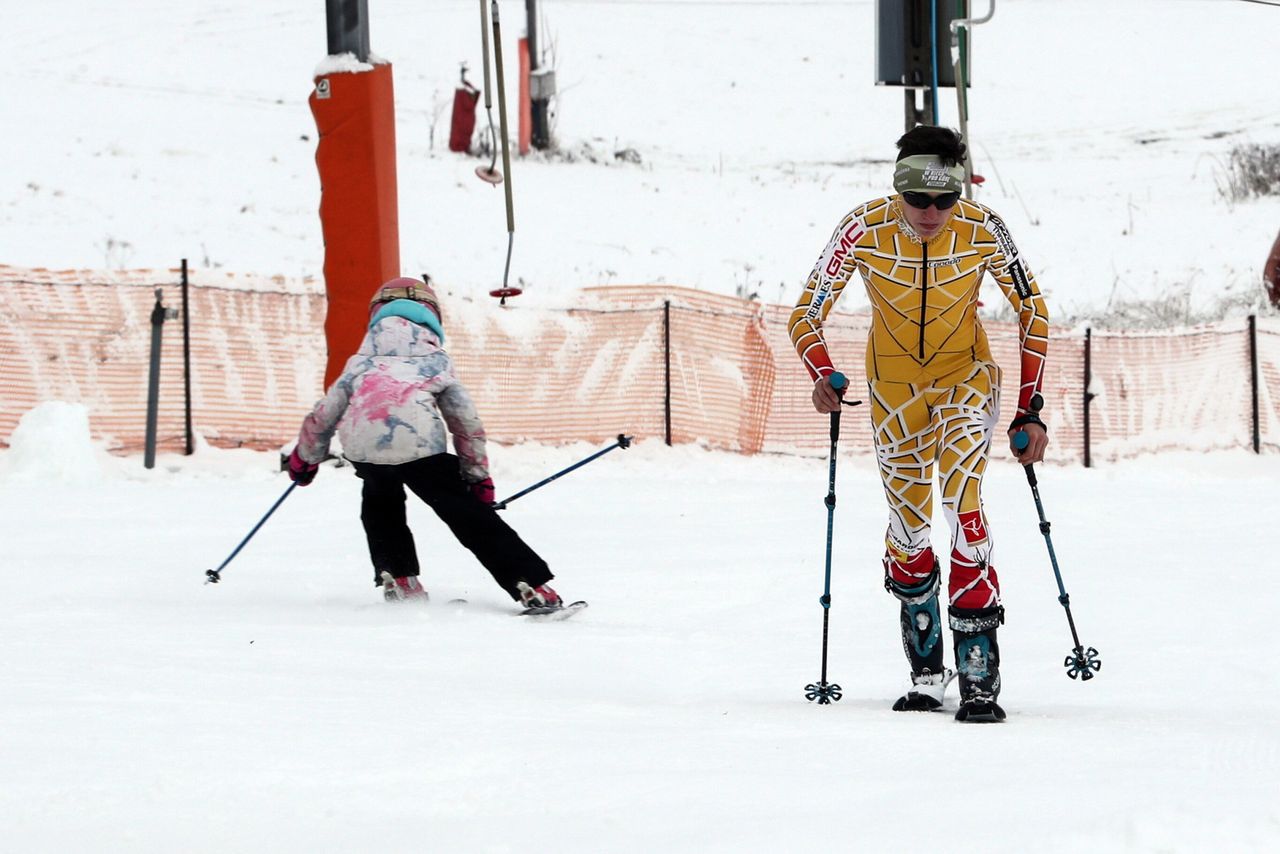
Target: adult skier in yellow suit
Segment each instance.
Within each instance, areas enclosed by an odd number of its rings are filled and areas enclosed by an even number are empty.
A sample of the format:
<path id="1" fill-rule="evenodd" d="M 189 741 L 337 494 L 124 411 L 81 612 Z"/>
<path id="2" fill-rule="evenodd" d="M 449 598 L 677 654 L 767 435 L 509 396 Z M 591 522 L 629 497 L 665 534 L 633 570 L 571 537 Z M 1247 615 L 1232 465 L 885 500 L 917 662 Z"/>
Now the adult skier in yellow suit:
<path id="1" fill-rule="evenodd" d="M 961 695 L 957 720 L 998 721 L 1006 716 L 997 702 L 1000 683 L 996 629 L 1004 615 L 980 489 L 1000 405 L 1000 368 L 995 364 L 977 312 L 980 282 L 989 272 L 1012 305 L 1020 322 L 1020 383 L 1016 412 L 1008 429 L 1011 451 L 1022 464 L 1042 461 L 1047 443 L 1046 428 L 1030 403 L 1041 391 L 1048 336 L 1048 314 L 1035 280 L 1001 219 L 986 206 L 961 197 L 965 145 L 958 134 L 946 128 L 919 126 L 900 137 L 893 179 L 895 194 L 860 205 L 843 219 L 813 269 L 790 318 L 790 336 L 814 383 L 812 401 L 819 412 L 837 412 L 841 403 L 828 378 L 835 370 L 823 336 L 823 321 L 856 271 L 871 302 L 872 322 L 867 345 L 866 368 L 877 459 L 890 511 L 884 560 L 886 588 L 900 600 L 902 640 L 911 668 L 912 688 L 893 705 L 895 710 L 939 709 L 952 674 L 944 665 L 940 605 L 941 574 L 930 541 L 934 475 L 938 477 L 944 513 L 951 527 L 948 609 Z M 1022 452 L 1013 448 L 1012 436 L 1023 429 L 1031 440 Z"/>

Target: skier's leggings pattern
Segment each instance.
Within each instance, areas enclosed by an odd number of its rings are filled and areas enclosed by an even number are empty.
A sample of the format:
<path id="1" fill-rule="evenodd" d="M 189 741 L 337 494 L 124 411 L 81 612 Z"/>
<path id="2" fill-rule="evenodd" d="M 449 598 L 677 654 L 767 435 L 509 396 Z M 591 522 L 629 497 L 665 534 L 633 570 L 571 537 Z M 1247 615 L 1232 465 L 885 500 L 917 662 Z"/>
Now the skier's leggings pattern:
<path id="1" fill-rule="evenodd" d="M 939 478 L 943 510 L 950 525 L 952 547 L 948 588 L 951 607 L 974 610 L 999 605 L 999 581 L 990 561 L 992 548 L 982 507 L 980 487 L 987 460 L 992 431 L 999 412 L 1000 369 L 992 363 L 977 362 L 959 382 L 926 386 L 873 380 L 868 381 L 877 458 L 890 509 L 884 562 L 887 577 L 902 587 L 915 587 L 928 579 L 936 563 L 929 539 L 935 467 Z"/>

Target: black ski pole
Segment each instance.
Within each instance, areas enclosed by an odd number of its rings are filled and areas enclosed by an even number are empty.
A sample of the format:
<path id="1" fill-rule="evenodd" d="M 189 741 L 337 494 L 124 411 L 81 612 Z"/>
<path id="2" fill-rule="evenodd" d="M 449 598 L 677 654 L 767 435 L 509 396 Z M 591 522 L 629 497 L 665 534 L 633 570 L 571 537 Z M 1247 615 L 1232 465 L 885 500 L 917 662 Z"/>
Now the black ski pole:
<path id="1" fill-rule="evenodd" d="M 817 701 L 820 705 L 829 704 L 842 698 L 842 688 L 838 684 L 828 682 L 827 677 L 829 618 L 831 602 L 830 590 L 834 511 L 836 503 L 835 487 L 837 448 L 841 411 L 830 412 L 830 442 L 828 492 L 825 501 L 828 513 L 826 538 L 824 592 L 819 601 L 823 609 L 821 676 L 819 682 L 805 685 L 805 697 L 810 701 Z M 847 379 L 841 372 L 833 372 L 829 378 L 831 386 L 842 399 L 847 388 Z M 861 401 L 846 402 L 841 399 L 841 404 L 853 406 L 859 405 Z"/>
<path id="2" fill-rule="evenodd" d="M 1063 583 L 1050 533 L 1050 523 L 1046 518 L 1038 488 L 1038 483 L 1033 464 L 1027 463 L 1024 467 L 1033 496 L 1039 518 L 1039 528 L 1044 537 L 1060 594 L 1058 600 L 1064 608 L 1074 643 L 1073 651 L 1063 660 L 1068 676 L 1073 679 L 1080 678 L 1083 682 L 1091 679 L 1102 666 L 1098 651 L 1092 647 L 1084 649 L 1079 639 L 1070 606 L 1070 600 Z M 1029 438 L 1021 429 L 1013 438 L 1013 446 L 1020 451 L 1028 446 Z M 1029 406 L 1034 413 L 1038 413 L 1043 406 L 1043 398 L 1038 394 L 1033 394 Z"/>
<path id="3" fill-rule="evenodd" d="M 219 582 L 221 572 L 236 556 L 289 495 L 299 483 L 293 482 L 285 491 L 234 550 L 216 569 L 206 571 L 207 580 L 205 584 Z"/>
<path id="4" fill-rule="evenodd" d="M 498 510 L 505 509 L 511 502 L 545 485 L 574 470 L 591 462 L 616 448 L 626 449 L 630 447 L 633 438 L 624 434 L 619 434 L 615 442 L 609 446 L 574 464 L 505 499 L 494 504 L 493 509 Z"/>

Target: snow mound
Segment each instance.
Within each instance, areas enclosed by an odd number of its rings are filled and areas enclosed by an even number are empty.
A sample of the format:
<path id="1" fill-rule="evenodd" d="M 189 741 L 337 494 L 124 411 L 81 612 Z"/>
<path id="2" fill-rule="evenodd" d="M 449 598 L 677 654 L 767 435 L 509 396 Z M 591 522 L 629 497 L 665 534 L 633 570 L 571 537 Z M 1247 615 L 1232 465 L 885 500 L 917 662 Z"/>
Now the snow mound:
<path id="1" fill-rule="evenodd" d="M 84 405 L 60 401 L 45 401 L 24 413 L 10 438 L 10 448 L 3 458 L 3 473 L 8 479 L 72 482 L 96 481 L 102 474 L 90 435 L 88 411 Z"/>

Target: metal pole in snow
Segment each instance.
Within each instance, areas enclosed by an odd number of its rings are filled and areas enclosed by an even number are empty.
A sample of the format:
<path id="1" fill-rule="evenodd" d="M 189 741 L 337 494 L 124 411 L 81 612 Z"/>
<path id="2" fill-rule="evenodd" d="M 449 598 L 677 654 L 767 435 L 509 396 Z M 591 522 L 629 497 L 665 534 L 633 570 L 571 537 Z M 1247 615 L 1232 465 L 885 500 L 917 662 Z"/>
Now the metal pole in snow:
<path id="1" fill-rule="evenodd" d="M 192 455 L 194 451 L 194 444 L 192 414 L 190 342 L 190 329 L 189 320 L 190 316 L 188 295 L 189 285 L 188 262 L 184 257 L 181 263 L 182 305 L 184 373 L 185 421 L 185 455 Z"/>
<path id="2" fill-rule="evenodd" d="M 163 322 L 166 314 L 162 301 L 162 288 L 156 287 L 154 291 L 156 298 L 150 318 L 151 328 L 151 341 L 144 448 L 144 468 L 152 469 L 155 463 L 158 408 L 158 392 Z"/>

